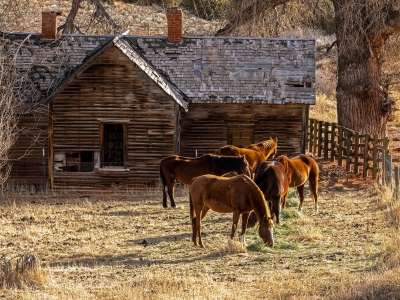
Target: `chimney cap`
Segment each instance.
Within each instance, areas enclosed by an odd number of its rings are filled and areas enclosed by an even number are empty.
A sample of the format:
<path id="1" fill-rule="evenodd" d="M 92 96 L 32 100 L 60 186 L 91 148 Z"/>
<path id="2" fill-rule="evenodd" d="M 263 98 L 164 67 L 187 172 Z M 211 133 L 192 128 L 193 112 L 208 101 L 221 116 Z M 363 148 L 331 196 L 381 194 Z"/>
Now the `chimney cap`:
<path id="1" fill-rule="evenodd" d="M 47 12 L 54 13 L 58 16 L 62 14 L 62 10 L 56 5 L 52 5 L 48 7 L 47 7 L 42 10 L 42 12 Z"/>

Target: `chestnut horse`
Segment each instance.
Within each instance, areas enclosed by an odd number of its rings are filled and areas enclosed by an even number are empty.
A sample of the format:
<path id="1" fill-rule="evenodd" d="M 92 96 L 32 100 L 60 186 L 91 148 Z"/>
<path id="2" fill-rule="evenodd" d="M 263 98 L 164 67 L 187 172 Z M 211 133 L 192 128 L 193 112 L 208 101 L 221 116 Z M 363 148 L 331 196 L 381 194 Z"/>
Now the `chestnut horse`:
<path id="1" fill-rule="evenodd" d="M 273 231 L 274 225 L 272 216 L 261 191 L 250 177 L 242 174 L 234 177 L 224 177 L 212 175 L 205 175 L 194 178 L 190 186 L 189 194 L 190 196 L 190 218 L 192 225 L 192 240 L 195 246 L 197 246 L 196 236 L 199 236 L 199 246 L 204 247 L 201 237 L 201 221 L 210 208 L 215 212 L 224 213 L 233 213 L 233 220 L 232 229 L 230 237 L 233 238 L 235 233 L 240 215 L 242 215 L 242 227 L 241 238 L 245 243 L 244 237 L 250 212 L 253 210 L 259 223 L 259 235 L 267 245 L 272 247 L 274 242 L 273 237 Z"/>
<path id="2" fill-rule="evenodd" d="M 174 155 L 163 159 L 160 164 L 160 175 L 163 186 L 163 207 L 167 208 L 167 192 L 170 199 L 171 207 L 176 207 L 174 199 L 174 185 L 176 180 L 184 184 L 189 185 L 194 177 L 206 174 L 222 175 L 229 172 L 234 171 L 239 174 L 245 174 L 250 176 L 248 165 L 246 160 L 243 156 L 241 157 L 234 156 L 224 157 L 208 154 L 207 154 L 200 157 L 192 158 Z"/>
<path id="3" fill-rule="evenodd" d="M 222 156 L 228 155 L 235 156 L 244 155 L 249 165 L 250 172 L 255 173 L 258 165 L 270 157 L 273 158 L 277 151 L 277 144 L 278 138 L 272 139 L 272 136 L 270 139 L 256 144 L 252 144 L 245 148 L 241 148 L 231 145 L 224 146 L 220 148 L 213 153 L 216 155 L 224 155 Z"/>
<path id="4" fill-rule="evenodd" d="M 276 223 L 279 224 L 279 217 L 281 209 L 285 208 L 286 202 L 286 198 L 288 194 L 289 184 L 287 176 L 285 172 L 284 166 L 280 163 L 276 161 L 269 161 L 261 163 L 257 169 L 255 180 L 255 182 L 262 192 L 265 198 L 269 203 L 270 209 L 276 218 Z"/>
<path id="5" fill-rule="evenodd" d="M 316 212 L 318 212 L 318 182 L 319 170 L 317 162 L 309 156 L 304 154 L 298 156 L 291 159 L 283 155 L 277 158 L 277 161 L 281 163 L 284 167 L 288 178 L 289 183 L 289 187 L 296 187 L 300 197 L 300 203 L 298 209 L 301 212 L 304 199 L 304 185 L 308 179 L 310 189 L 314 203 L 314 207 Z"/>

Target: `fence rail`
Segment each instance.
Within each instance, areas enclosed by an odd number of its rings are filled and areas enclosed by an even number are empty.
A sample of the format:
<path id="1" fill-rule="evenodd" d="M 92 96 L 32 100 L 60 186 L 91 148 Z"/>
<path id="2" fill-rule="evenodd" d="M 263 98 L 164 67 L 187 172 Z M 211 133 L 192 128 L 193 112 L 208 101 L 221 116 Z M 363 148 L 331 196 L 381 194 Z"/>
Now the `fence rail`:
<path id="1" fill-rule="evenodd" d="M 345 127 L 332 123 L 309 118 L 307 133 L 307 139 L 308 151 L 313 154 L 326 160 L 337 161 L 339 167 L 345 165 L 346 171 L 353 171 L 355 174 L 362 173 L 364 178 L 370 177 L 373 179 L 378 179 L 379 174 L 383 174 L 382 170 L 384 163 L 384 155 L 388 154 L 389 140 L 387 137 L 381 138 L 367 134 L 361 134 Z M 391 157 L 390 159 L 390 167 L 391 165 Z M 392 173 L 390 170 L 390 177 Z"/>

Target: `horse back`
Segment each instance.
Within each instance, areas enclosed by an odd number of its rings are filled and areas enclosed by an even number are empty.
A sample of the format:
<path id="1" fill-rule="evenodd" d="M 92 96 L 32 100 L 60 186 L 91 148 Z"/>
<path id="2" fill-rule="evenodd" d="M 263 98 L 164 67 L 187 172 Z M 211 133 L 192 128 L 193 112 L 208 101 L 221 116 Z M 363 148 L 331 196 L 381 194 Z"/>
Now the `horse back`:
<path id="1" fill-rule="evenodd" d="M 303 154 L 293 158 L 289 158 L 285 156 L 281 156 L 276 160 L 281 163 L 285 166 L 285 171 L 289 180 L 289 184 L 291 187 L 295 187 L 299 186 L 303 184 L 308 180 L 314 181 L 318 179 L 318 174 L 319 172 L 318 165 L 314 159 L 307 155 Z"/>
<path id="2" fill-rule="evenodd" d="M 264 161 L 265 159 L 261 151 L 245 148 L 239 148 L 235 146 L 231 145 L 227 145 L 227 146 L 222 147 L 213 153 L 216 155 L 229 156 L 243 156 L 245 157 L 248 164 L 251 172 L 255 172 L 255 170 L 259 164 L 260 163 Z"/>
<path id="3" fill-rule="evenodd" d="M 255 183 L 259 186 L 267 200 L 276 198 L 280 199 L 280 197 L 284 196 L 288 192 L 289 184 L 288 178 L 286 174 L 284 166 L 280 163 L 275 161 L 273 162 L 264 162 L 259 166 L 255 181 Z"/>
<path id="4" fill-rule="evenodd" d="M 224 177 L 208 174 L 194 178 L 190 187 L 190 193 L 194 205 L 198 204 L 207 206 L 214 211 L 222 213 L 229 213 L 237 210 L 249 212 L 254 209 L 252 198 L 255 197 L 259 197 L 263 201 L 262 195 L 257 195 L 260 191 L 251 179 L 247 176 L 242 174 L 234 177 Z"/>

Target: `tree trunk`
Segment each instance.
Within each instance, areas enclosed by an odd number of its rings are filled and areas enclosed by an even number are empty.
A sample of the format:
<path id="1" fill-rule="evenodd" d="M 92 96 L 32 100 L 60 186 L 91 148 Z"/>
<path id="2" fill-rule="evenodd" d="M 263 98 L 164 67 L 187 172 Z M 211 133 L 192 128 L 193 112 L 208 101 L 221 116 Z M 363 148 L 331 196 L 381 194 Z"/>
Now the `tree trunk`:
<path id="1" fill-rule="evenodd" d="M 365 59 L 357 59 L 358 53 L 349 52 L 344 55 L 339 53 L 338 62 L 337 106 L 338 118 L 339 125 L 352 129 L 361 133 L 367 133 L 380 136 L 385 136 L 386 132 L 386 124 L 391 110 L 387 111 L 385 92 L 380 84 L 381 64 L 377 57 L 369 57 Z M 360 47 L 366 47 L 366 45 L 360 45 Z"/>
<path id="2" fill-rule="evenodd" d="M 342 126 L 352 129 L 361 133 L 366 133 L 382 137 L 386 135 L 386 125 L 389 117 L 392 110 L 392 106 L 388 99 L 387 89 L 381 83 L 381 79 L 382 61 L 381 52 L 387 37 L 378 35 L 376 31 L 376 27 L 371 26 L 371 21 L 366 16 L 370 15 L 368 8 L 364 2 L 361 7 L 366 10 L 362 12 L 365 18 L 357 18 L 355 9 L 359 9 L 361 6 L 349 5 L 348 0 L 335 0 L 336 35 L 338 47 L 338 69 L 337 100 L 338 123 Z M 374 31 L 370 30 L 372 27 Z"/>
<path id="3" fill-rule="evenodd" d="M 59 27 L 58 30 L 63 30 L 63 34 L 71 34 L 75 32 L 75 30 L 74 21 L 77 14 L 80 6 L 81 0 L 73 0 L 71 5 L 71 9 L 66 19 L 65 24 Z"/>

